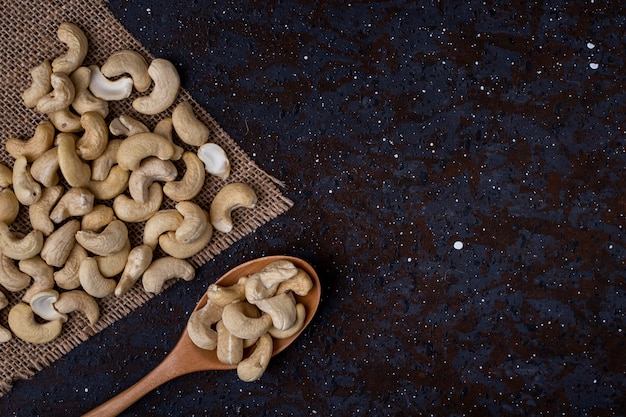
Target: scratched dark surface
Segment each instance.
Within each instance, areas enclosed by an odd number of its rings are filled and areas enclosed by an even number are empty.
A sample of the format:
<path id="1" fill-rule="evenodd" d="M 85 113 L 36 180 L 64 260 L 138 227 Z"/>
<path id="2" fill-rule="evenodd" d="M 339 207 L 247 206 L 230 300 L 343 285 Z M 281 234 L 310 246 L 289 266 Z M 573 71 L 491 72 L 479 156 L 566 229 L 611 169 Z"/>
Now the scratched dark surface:
<path id="1" fill-rule="evenodd" d="M 353 416 L 360 415 L 593 416 L 626 415 L 626 342 L 625 135 L 625 10 L 616 2 L 591 1 L 501 2 L 316 2 L 162 2 L 110 0 L 109 8 L 152 53 L 177 63 L 184 85 L 263 169 L 285 182 L 285 195 L 296 202 L 292 209 L 233 246 L 202 268 L 198 279 L 178 284 L 27 381 L 20 381 L 0 403 L 2 415 L 78 416 L 136 381 L 160 361 L 176 341 L 195 302 L 210 282 L 236 264 L 262 255 L 289 254 L 307 259 L 318 271 L 324 283 L 320 313 L 298 343 L 274 358 L 259 383 L 241 383 L 234 372 L 205 372 L 182 377 L 155 390 L 125 412 L 123 416 Z"/>

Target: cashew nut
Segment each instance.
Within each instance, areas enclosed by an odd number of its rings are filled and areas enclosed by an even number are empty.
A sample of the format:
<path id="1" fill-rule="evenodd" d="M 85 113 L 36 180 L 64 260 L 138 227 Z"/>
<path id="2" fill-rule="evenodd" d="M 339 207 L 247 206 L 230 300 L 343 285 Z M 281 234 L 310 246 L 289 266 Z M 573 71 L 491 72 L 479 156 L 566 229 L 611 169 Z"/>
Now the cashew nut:
<path id="1" fill-rule="evenodd" d="M 255 307 L 257 314 L 250 314 L 252 305 L 244 301 L 239 302 L 234 302 L 225 306 L 222 315 L 222 321 L 231 334 L 243 339 L 252 339 L 263 336 L 268 331 L 272 324 L 272 320 L 270 316 L 266 314 L 258 315 L 258 311 Z"/>
<path id="2" fill-rule="evenodd" d="M 120 297 L 126 293 L 141 277 L 152 262 L 153 256 L 153 251 L 151 247 L 144 244 L 133 248 L 128 255 L 127 260 L 120 279 L 115 289 L 115 296 Z"/>
<path id="3" fill-rule="evenodd" d="M 231 183 L 226 185 L 217 193 L 212 202 L 210 208 L 210 221 L 214 228 L 223 233 L 229 233 L 233 227 L 233 221 L 231 215 L 232 211 L 240 207 L 253 208 L 256 206 L 257 198 L 255 191 L 248 185 L 244 183 Z"/>
<path id="4" fill-rule="evenodd" d="M 66 314 L 60 312 L 55 308 L 54 304 L 59 298 L 59 292 L 55 290 L 52 289 L 48 290 L 44 290 L 37 293 L 32 296 L 30 301 L 30 305 L 34 313 L 38 316 L 47 321 L 61 320 L 62 322 L 66 322 L 68 318 Z"/>
<path id="5" fill-rule="evenodd" d="M 59 224 L 68 218 L 74 216 L 81 216 L 88 213 L 93 209 L 94 201 L 94 196 L 88 189 L 81 187 L 74 187 L 67 191 L 59 200 L 50 213 L 50 218 L 54 223 Z"/>
<path id="6" fill-rule="evenodd" d="M 27 140 L 23 140 L 13 137 L 7 139 L 6 145 L 6 149 L 9 154 L 15 158 L 21 156 L 25 156 L 28 162 L 33 162 L 51 147 L 54 141 L 55 129 L 52 123 L 46 120 L 38 124 L 32 137 Z"/>
<path id="7" fill-rule="evenodd" d="M 273 326 L 267 331 L 273 337 L 277 339 L 285 339 L 290 337 L 294 335 L 303 328 L 306 315 L 306 310 L 303 304 L 299 303 L 296 306 L 296 319 L 292 326 L 285 330 L 280 330 Z"/>
<path id="8" fill-rule="evenodd" d="M 95 325 L 99 319 L 100 315 L 99 307 L 96 299 L 84 291 L 82 290 L 73 290 L 61 293 L 58 300 L 54 303 L 54 307 L 61 313 L 68 314 L 76 311 L 80 311 L 84 314 L 91 325 Z"/>
<path id="9" fill-rule="evenodd" d="M 127 237 L 125 244 L 121 250 L 105 256 L 96 256 L 95 258 L 102 276 L 107 277 L 111 277 L 115 276 L 123 271 L 127 261 L 131 247 L 130 241 Z"/>
<path id="10" fill-rule="evenodd" d="M 211 327 L 220 320 L 224 308 L 208 301 L 203 307 L 193 312 L 189 317 L 186 329 L 189 336 L 193 343 L 199 348 L 207 350 L 214 350 L 217 346 L 217 332 Z"/>
<path id="11" fill-rule="evenodd" d="M 296 322 L 296 316 L 295 299 L 291 293 L 282 293 L 273 297 L 256 300 L 252 303 L 257 306 L 261 311 L 267 314 L 272 318 L 272 326 L 280 330 L 287 330 Z"/>
<path id="12" fill-rule="evenodd" d="M 194 240 L 187 243 L 183 243 L 177 240 L 176 236 L 176 232 L 171 231 L 164 234 L 159 237 L 159 245 L 164 252 L 173 257 L 181 259 L 189 258 L 200 252 L 210 241 L 213 233 L 213 229 L 207 220 L 207 226 L 201 236 Z"/>
<path id="13" fill-rule="evenodd" d="M 141 122 L 127 115 L 124 114 L 112 120 L 109 126 L 109 129 L 112 134 L 118 136 L 124 136 L 126 137 L 141 133 L 146 133 L 150 131 L 147 126 Z"/>
<path id="14" fill-rule="evenodd" d="M 49 93 L 52 88 L 50 79 L 52 72 L 52 68 L 48 60 L 44 60 L 42 63 L 31 69 L 30 73 L 32 80 L 31 85 L 23 92 L 22 97 L 25 105 L 29 108 L 35 108 L 39 100 L 44 96 Z"/>
<path id="15" fill-rule="evenodd" d="M 116 197 L 113 202 L 113 210 L 118 218 L 126 222 L 132 223 L 145 221 L 154 215 L 159 209 L 161 205 L 163 197 L 162 189 L 160 183 L 153 183 L 149 188 L 149 197 L 147 201 L 142 204 L 123 194 Z"/>
<path id="16" fill-rule="evenodd" d="M 241 277 L 237 283 L 229 286 L 223 286 L 216 284 L 210 284 L 206 291 L 207 299 L 211 302 L 221 306 L 224 306 L 236 301 L 245 301 L 245 292 L 244 290 L 247 277 Z"/>
<path id="17" fill-rule="evenodd" d="M 200 193 L 205 181 L 205 171 L 203 163 L 198 157 L 196 153 L 188 151 L 182 154 L 182 158 L 185 165 L 185 172 L 181 181 L 171 181 L 164 184 L 163 189 L 164 194 L 173 200 L 179 202 L 193 199 Z"/>
<path id="18" fill-rule="evenodd" d="M 255 349 L 251 355 L 240 362 L 237 367 L 237 372 L 238 376 L 242 381 L 251 382 L 259 379 L 266 370 L 273 351 L 273 342 L 272 337 L 268 334 L 263 334 L 257 342 Z"/>
<path id="19" fill-rule="evenodd" d="M 91 71 L 91 75 L 89 89 L 95 97 L 108 101 L 117 101 L 125 99 L 131 95 L 133 86 L 133 80 L 129 77 L 124 77 L 114 80 L 110 80 L 103 75 L 99 67 L 95 65 L 88 66 Z"/>
<path id="20" fill-rule="evenodd" d="M 133 199 L 140 203 L 144 203 L 148 198 L 149 194 L 148 190 L 150 185 L 158 181 L 171 181 L 175 179 L 177 175 L 177 170 L 173 163 L 168 160 L 164 160 L 154 157 L 149 157 L 142 161 L 138 169 L 133 171 L 130 175 L 128 183 L 128 187 L 130 195 Z"/>
<path id="21" fill-rule="evenodd" d="M 313 282 L 310 276 L 303 269 L 297 268 L 297 274 L 283 282 L 280 283 L 276 291 L 277 294 L 290 291 L 300 296 L 306 296 L 313 286 Z"/>
<path id="22" fill-rule="evenodd" d="M 67 22 L 62 22 L 57 29 L 57 36 L 59 40 L 67 45 L 68 49 L 65 54 L 53 60 L 52 65 L 53 72 L 61 72 L 69 75 L 81 65 L 87 53 L 88 47 L 88 41 L 84 32 L 75 24 Z"/>
<path id="23" fill-rule="evenodd" d="M 184 148 L 173 143 L 174 142 L 173 135 L 173 123 L 171 117 L 165 117 L 158 122 L 153 131 L 153 133 L 158 134 L 164 137 L 174 144 L 174 155 L 170 158 L 173 160 L 179 160 L 184 152 Z"/>
<path id="24" fill-rule="evenodd" d="M 101 181 L 106 179 L 109 174 L 110 170 L 117 162 L 117 153 L 122 141 L 121 139 L 114 139 L 109 141 L 103 153 L 91 163 L 91 167 L 92 171 L 91 175 L 91 179 L 95 181 Z"/>
<path id="25" fill-rule="evenodd" d="M 197 204 L 190 201 L 183 201 L 176 204 L 176 210 L 183 216 L 183 220 L 175 232 L 176 240 L 184 244 L 190 243 L 201 237 L 205 233 L 206 228 L 210 226 L 208 220 L 208 213 Z"/>
<path id="26" fill-rule="evenodd" d="M 298 269 L 290 260 L 279 260 L 271 263 L 255 273 L 250 275 L 251 279 L 255 278 L 260 280 L 266 288 L 269 288 L 275 286 L 297 275 Z"/>
<path id="27" fill-rule="evenodd" d="M 54 112 L 48 113 L 48 117 L 57 130 L 61 132 L 67 133 L 72 132 L 78 132 L 82 130 L 82 127 L 80 123 L 80 117 L 69 110 L 69 108 L 64 108 Z"/>
<path id="28" fill-rule="evenodd" d="M 84 215 L 81 220 L 81 230 L 92 231 L 100 231 L 115 219 L 114 211 L 111 207 L 101 204 L 99 204 L 94 206 L 92 211 Z"/>
<path id="29" fill-rule="evenodd" d="M 128 230 L 126 225 L 123 221 L 117 220 L 113 220 L 102 232 L 98 232 L 79 230 L 75 233 L 76 241 L 87 250 L 97 255 L 104 256 L 110 255 L 123 249 L 128 239 Z"/>
<path id="30" fill-rule="evenodd" d="M 64 187 L 59 185 L 43 188 L 41 199 L 28 207 L 29 217 L 33 229 L 40 230 L 44 236 L 49 236 L 54 231 L 55 226 L 50 217 L 50 213 L 53 207 L 57 202 L 63 193 Z"/>
<path id="31" fill-rule="evenodd" d="M 53 72 L 50 78 L 52 87 L 52 91 L 41 98 L 37 103 L 36 109 L 41 113 L 48 114 L 64 109 L 68 109 L 75 97 L 75 87 L 68 75 L 60 72 Z"/>
<path id="32" fill-rule="evenodd" d="M 161 58 L 157 58 L 152 61 L 148 68 L 148 72 L 154 83 L 152 91 L 148 96 L 139 97 L 134 100 L 132 105 L 135 110 L 143 114 L 152 115 L 160 113 L 164 111 L 172 105 L 177 97 L 180 85 L 180 78 L 178 72 L 173 64 L 168 60 Z"/>
<path id="33" fill-rule="evenodd" d="M 40 256 L 33 256 L 33 257 L 19 261 L 18 266 L 21 271 L 31 277 L 33 281 L 32 285 L 27 289 L 22 298 L 24 302 L 30 303 L 32 296 L 40 291 L 53 289 L 54 285 L 53 268 L 46 263 Z"/>
<path id="34" fill-rule="evenodd" d="M 163 233 L 176 230 L 183 221 L 182 215 L 176 209 L 166 209 L 164 210 L 159 210 L 145 222 L 143 236 L 143 243 L 154 250 L 158 244 L 158 239 Z"/>
<path id="35" fill-rule="evenodd" d="M 0 284 L 9 291 L 16 292 L 23 290 L 29 285 L 31 280 L 30 276 L 19 270 L 13 259 L 1 253 L 0 254 Z"/>
<path id="36" fill-rule="evenodd" d="M 27 342 L 35 344 L 41 344 L 49 342 L 53 340 L 61 334 L 63 321 L 57 320 L 41 323 L 35 320 L 35 316 L 33 311 L 29 305 L 21 302 L 15 305 L 10 311 L 8 317 L 8 323 L 11 330 L 17 337 Z"/>
<path id="37" fill-rule="evenodd" d="M 0 163 L 0 188 L 4 188 L 9 186 L 12 184 L 13 180 L 13 174 L 12 169 L 2 163 Z"/>
<path id="38" fill-rule="evenodd" d="M 41 258 L 44 259 L 47 264 L 54 267 L 62 267 L 65 263 L 76 242 L 75 235 L 80 229 L 80 221 L 76 219 L 72 219 L 67 222 L 50 234 L 45 241 L 40 254 Z"/>
<path id="39" fill-rule="evenodd" d="M 43 235 L 41 231 L 37 230 L 30 231 L 26 236 L 22 237 L 10 231 L 8 226 L 5 222 L 0 222 L 0 252 L 12 259 L 19 260 L 27 259 L 39 254 L 43 244 Z"/>
<path id="40" fill-rule="evenodd" d="M 94 111 L 100 114 L 105 119 L 109 113 L 109 106 L 107 101 L 96 97 L 90 92 L 89 87 L 91 76 L 91 70 L 87 67 L 83 66 L 76 69 L 70 76 L 70 78 L 75 87 L 75 97 L 70 106 L 79 114 L 82 115 L 87 112 Z"/>
<path id="41" fill-rule="evenodd" d="M 14 192 L 11 189 L 7 188 L 5 189 L 0 189 L 0 220 L 8 225 L 12 224 L 15 220 L 19 213 L 20 205 L 18 200 Z"/>
<path id="42" fill-rule="evenodd" d="M 30 173 L 35 180 L 46 187 L 51 187 L 57 185 L 60 179 L 58 173 L 59 168 L 58 157 L 58 147 L 53 147 L 45 152 L 35 160 L 33 162 L 30 169 Z"/>
<path id="43" fill-rule="evenodd" d="M 35 181 L 30 172 L 29 166 L 25 156 L 20 156 L 14 161 L 13 172 L 13 190 L 19 202 L 24 205 L 28 206 L 38 201 L 41 197 L 42 190 L 40 185 Z"/>
<path id="44" fill-rule="evenodd" d="M 131 136 L 123 140 L 120 145 L 117 154 L 117 163 L 125 169 L 132 170 L 138 169 L 142 160 L 148 157 L 153 156 L 163 160 L 170 159 L 174 153 L 174 148 L 172 143 L 162 136 L 149 132 L 147 133 L 142 133 Z"/>
<path id="45" fill-rule="evenodd" d="M 76 152 L 75 143 L 75 136 L 69 133 L 61 133 L 57 135 L 58 159 L 60 170 L 67 182 L 73 187 L 80 187 L 84 186 L 89 182 L 91 175 L 91 169 L 89 165 L 83 162 Z"/>
<path id="46" fill-rule="evenodd" d="M 189 281 L 193 279 L 195 275 L 195 270 L 191 264 L 184 260 L 166 256 L 155 260 L 146 270 L 143 275 L 142 280 L 143 287 L 146 292 L 157 293 L 161 292 L 166 281 L 176 278 L 181 278 L 187 281 Z"/>
<path id="47" fill-rule="evenodd" d="M 221 320 L 216 324 L 217 338 L 217 345 L 216 349 L 217 357 L 221 362 L 230 365 L 238 364 L 243 358 L 244 343 L 242 339 L 231 334 Z"/>
<path id="48" fill-rule="evenodd" d="M 122 194 L 126 190 L 130 176 L 130 172 L 115 164 L 110 170 L 107 177 L 101 181 L 90 180 L 85 187 L 95 196 L 93 197 L 99 200 L 106 200 L 113 199 Z"/>
<path id="49" fill-rule="evenodd" d="M 133 81 L 134 87 L 138 92 L 144 92 L 148 90 L 151 85 L 152 81 L 148 72 L 148 64 L 141 54 L 132 50 L 122 50 L 112 53 L 101 68 L 102 74 L 110 79 L 126 73 L 130 75 Z"/>
<path id="50" fill-rule="evenodd" d="M 99 272 L 97 261 L 91 257 L 86 257 L 81 263 L 78 274 L 80 283 L 83 289 L 90 295 L 97 298 L 103 298 L 112 293 L 113 293 L 117 282 L 114 279 L 106 278 Z"/>
<path id="51" fill-rule="evenodd" d="M 223 180 L 226 180 L 229 176 L 231 167 L 230 162 L 223 148 L 214 143 L 205 143 L 198 149 L 197 154 L 199 158 L 203 163 L 206 171 L 210 174 L 218 177 Z"/>
<path id="52" fill-rule="evenodd" d="M 63 289 L 70 290 L 80 287 L 79 270 L 82 261 L 88 257 L 87 251 L 79 244 L 75 244 L 72 249 L 62 269 L 54 272 L 54 280 L 59 287 Z"/>
<path id="53" fill-rule="evenodd" d="M 108 143 L 108 127 L 102 115 L 94 111 L 89 111 L 82 114 L 81 119 L 81 125 L 84 129 L 84 133 L 80 139 L 76 143 L 76 153 L 81 159 L 89 161 L 96 159 L 103 153 Z"/>
<path id="54" fill-rule="evenodd" d="M 210 131 L 208 127 L 202 122 L 196 118 L 191 103 L 187 102 L 180 102 L 175 108 L 172 113 L 172 120 L 174 129 L 180 139 L 186 144 L 194 146 L 200 146 L 206 143 L 209 139 Z"/>

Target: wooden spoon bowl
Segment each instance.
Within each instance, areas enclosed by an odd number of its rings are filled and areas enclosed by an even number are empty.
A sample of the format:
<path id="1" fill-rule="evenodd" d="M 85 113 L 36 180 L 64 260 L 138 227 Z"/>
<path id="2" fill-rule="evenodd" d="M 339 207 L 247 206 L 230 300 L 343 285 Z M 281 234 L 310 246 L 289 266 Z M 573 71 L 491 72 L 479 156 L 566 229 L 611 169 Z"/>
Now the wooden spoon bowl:
<path id="1" fill-rule="evenodd" d="M 198 371 L 235 369 L 236 365 L 225 364 L 218 360 L 216 350 L 205 350 L 198 347 L 192 342 L 185 328 L 179 340 L 176 345 L 160 364 L 138 382 L 101 405 L 87 413 L 83 416 L 116 416 L 153 389 L 179 376 Z M 274 339 L 272 356 L 277 355 L 290 345 L 302 332 L 312 320 L 320 303 L 321 289 L 319 278 L 311 265 L 301 259 L 288 256 L 270 256 L 252 260 L 242 264 L 230 270 L 214 283 L 225 286 L 236 284 L 239 278 L 255 273 L 271 263 L 280 260 L 289 260 L 297 267 L 308 273 L 313 282 L 313 287 L 306 296 L 296 296 L 296 300 L 304 305 L 306 312 L 306 317 L 302 329 L 291 337 L 283 339 Z M 195 307 L 194 311 L 204 306 L 208 300 L 205 293 Z"/>

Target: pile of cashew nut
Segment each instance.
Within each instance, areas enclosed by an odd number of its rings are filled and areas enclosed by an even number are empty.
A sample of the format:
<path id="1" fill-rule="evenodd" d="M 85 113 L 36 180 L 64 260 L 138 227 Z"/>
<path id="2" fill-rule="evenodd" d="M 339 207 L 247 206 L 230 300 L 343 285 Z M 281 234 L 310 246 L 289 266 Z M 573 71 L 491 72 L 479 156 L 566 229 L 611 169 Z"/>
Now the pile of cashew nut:
<path id="1" fill-rule="evenodd" d="M 25 105 L 48 117 L 35 128 L 34 135 L 28 139 L 8 138 L 5 149 L 14 159 L 12 168 L 0 163 L 0 286 L 12 293 L 24 291 L 20 301 L 11 308 L 8 317 L 9 330 L 0 325 L 0 342 L 7 342 L 14 335 L 28 343 L 46 343 L 59 336 L 70 312 L 81 311 L 93 326 L 100 318 L 98 299 L 112 295 L 122 296 L 141 279 L 145 292 L 160 293 L 165 282 L 177 278 L 192 280 L 196 272 L 188 259 L 202 250 L 212 238 L 214 229 L 227 234 L 233 227 L 231 212 L 240 207 L 254 208 L 258 197 L 248 184 L 237 182 L 225 184 L 215 196 L 208 212 L 193 201 L 204 185 L 206 173 L 226 181 L 232 168 L 225 152 L 218 144 L 208 143 L 210 129 L 194 115 L 191 103 L 181 102 L 151 130 L 142 121 L 125 114 L 110 118 L 109 101 L 129 99 L 134 90 L 143 94 L 133 99 L 132 106 L 138 114 L 157 115 L 174 105 L 180 86 L 179 76 L 172 62 L 158 58 L 149 63 L 136 51 L 124 50 L 113 53 L 102 66 L 83 66 L 88 47 L 87 37 L 77 25 L 65 22 L 58 27 L 57 38 L 68 47 L 66 52 L 52 61 L 45 60 L 31 71 L 32 84 L 22 93 Z M 145 222 L 142 244 L 132 247 L 128 231 L 128 223 Z M 22 210 L 27 211 L 32 229 L 23 235 L 11 227 Z M 0 292 L 0 309 L 11 304 L 4 293 Z M 179 160 L 185 174 L 180 175 L 173 161 Z M 176 208 L 162 208 L 167 198 Z M 165 255 L 154 256 L 157 245 Z"/>
<path id="2" fill-rule="evenodd" d="M 307 314 L 304 305 L 297 302 L 295 296 L 306 296 L 313 287 L 311 278 L 306 272 L 285 259 L 272 263 L 256 273 L 240 278 L 236 284 L 230 286 L 210 285 L 207 290 L 207 303 L 201 308 L 193 312 L 188 320 L 187 331 L 192 342 L 201 349 L 216 350 L 217 358 L 222 362 L 229 365 L 237 365 L 237 374 L 241 380 L 249 382 L 259 379 L 267 367 L 273 351 L 273 339 L 284 339 L 292 336 L 302 329 Z M 254 351 L 244 359 L 244 349 L 255 346 Z"/>

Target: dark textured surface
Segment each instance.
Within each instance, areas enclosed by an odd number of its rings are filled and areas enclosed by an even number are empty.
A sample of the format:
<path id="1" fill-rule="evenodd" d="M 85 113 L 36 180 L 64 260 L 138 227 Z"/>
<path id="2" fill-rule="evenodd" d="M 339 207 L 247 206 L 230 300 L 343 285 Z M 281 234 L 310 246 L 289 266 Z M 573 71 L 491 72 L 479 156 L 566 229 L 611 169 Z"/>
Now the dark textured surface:
<path id="1" fill-rule="evenodd" d="M 296 203 L 290 211 L 242 240 L 200 270 L 201 278 L 178 284 L 27 381 L 20 381 L 0 403 L 2 415 L 78 416 L 136 381 L 161 360 L 175 343 L 196 300 L 211 281 L 236 264 L 258 256 L 283 253 L 303 257 L 317 269 L 323 281 L 323 301 L 318 315 L 299 343 L 277 356 L 259 383 L 241 383 L 234 372 L 208 372 L 184 376 L 153 391 L 126 412 L 125 416 L 426 415 L 626 415 L 625 339 L 625 213 L 624 73 L 626 12 L 615 2 L 515 2 L 509 7 L 490 2 L 393 2 L 351 3 L 240 2 L 231 5 L 196 2 L 162 3 L 110 0 L 109 8 L 150 51 L 177 63 L 184 85 L 266 172 L 286 181 L 285 194 Z"/>

